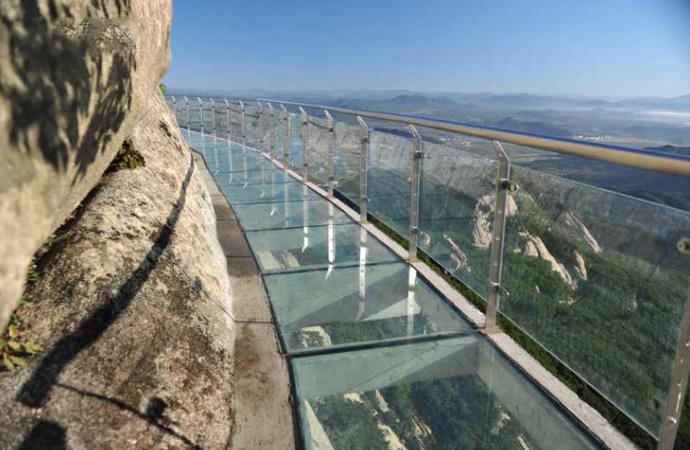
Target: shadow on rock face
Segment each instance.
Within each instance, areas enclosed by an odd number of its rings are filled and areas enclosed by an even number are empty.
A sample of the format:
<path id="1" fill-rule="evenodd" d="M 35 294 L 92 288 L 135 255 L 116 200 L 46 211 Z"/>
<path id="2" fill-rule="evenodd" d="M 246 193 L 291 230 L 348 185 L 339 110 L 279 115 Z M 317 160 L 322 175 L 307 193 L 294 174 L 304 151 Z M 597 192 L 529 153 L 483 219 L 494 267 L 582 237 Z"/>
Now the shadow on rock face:
<path id="1" fill-rule="evenodd" d="M 56 383 L 60 374 L 69 363 L 82 351 L 93 345 L 126 309 L 154 270 L 163 252 L 169 245 L 173 232 L 186 201 L 187 190 L 195 167 L 193 157 L 190 156 L 190 163 L 176 203 L 166 221 L 160 228 L 151 248 L 142 260 L 138 267 L 120 287 L 116 296 L 109 298 L 77 327 L 74 331 L 61 338 L 55 345 L 41 360 L 29 379 L 22 387 L 17 396 L 18 401 L 29 407 L 40 407 L 47 402 L 52 388 Z M 153 413 L 162 409 L 160 405 L 152 409 Z"/>
<path id="2" fill-rule="evenodd" d="M 158 397 L 152 397 L 143 413 L 136 408 L 119 399 L 110 397 L 97 393 L 87 391 L 64 384 L 56 383 L 56 386 L 70 391 L 77 394 L 104 402 L 115 406 L 121 410 L 125 411 L 147 422 L 162 432 L 178 439 L 184 443 L 187 447 L 197 450 L 204 450 L 199 446 L 183 434 L 177 431 L 168 424 L 175 424 L 165 417 L 164 413 L 168 406 L 164 400 Z"/>
<path id="3" fill-rule="evenodd" d="M 108 18 L 75 21 L 69 7 L 50 0 L 47 18 L 42 14 L 35 0 L 23 0 L 15 10 L 0 12 L 0 25 L 4 28 L 9 46 L 8 60 L 1 63 L 6 66 L 0 71 L 0 99 L 9 103 L 10 115 L 7 126 L 10 142 L 16 149 L 27 153 L 40 150 L 45 161 L 59 171 L 68 167 L 70 153 L 75 154 L 78 170 L 73 182 L 77 181 L 104 150 L 125 119 L 132 102 L 132 74 L 136 69 L 133 41 L 125 31 Z M 117 1 L 118 12 L 129 11 L 129 0 Z M 86 128 L 80 134 L 79 125 L 88 117 Z M 93 7 L 106 8 L 92 0 Z"/>
<path id="4" fill-rule="evenodd" d="M 41 420 L 35 425 L 18 448 L 18 450 L 67 450 L 66 433 L 66 429 L 54 422 Z"/>

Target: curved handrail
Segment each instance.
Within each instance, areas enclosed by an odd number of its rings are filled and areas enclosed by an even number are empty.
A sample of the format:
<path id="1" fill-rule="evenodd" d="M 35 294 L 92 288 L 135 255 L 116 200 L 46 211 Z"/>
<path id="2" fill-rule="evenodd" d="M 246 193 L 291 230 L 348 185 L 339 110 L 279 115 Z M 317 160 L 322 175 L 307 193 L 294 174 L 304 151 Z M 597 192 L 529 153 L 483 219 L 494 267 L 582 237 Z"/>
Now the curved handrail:
<path id="1" fill-rule="evenodd" d="M 690 178 L 690 156 L 676 155 L 654 150 L 644 150 L 625 147 L 594 143 L 590 143 L 569 139 L 548 137 L 535 134 L 511 131 L 439 119 L 435 119 L 412 115 L 387 113 L 372 111 L 358 110 L 315 104 L 276 100 L 258 99 L 260 101 L 270 101 L 287 105 L 320 110 L 326 109 L 333 112 L 379 120 L 396 122 L 490 140 L 524 146 L 606 162 L 649 170 L 683 177 Z"/>
<path id="2" fill-rule="evenodd" d="M 230 100 L 238 102 L 274 103 L 302 108 L 322 110 L 326 109 L 333 113 L 338 113 L 370 119 L 394 122 L 474 137 L 511 144 L 523 146 L 620 165 L 638 168 L 686 178 L 690 178 L 690 156 L 672 154 L 661 151 L 637 149 L 628 147 L 585 142 L 566 138 L 558 138 L 523 132 L 519 132 L 447 120 L 414 115 L 363 110 L 357 110 L 333 106 L 276 99 L 235 97 Z"/>

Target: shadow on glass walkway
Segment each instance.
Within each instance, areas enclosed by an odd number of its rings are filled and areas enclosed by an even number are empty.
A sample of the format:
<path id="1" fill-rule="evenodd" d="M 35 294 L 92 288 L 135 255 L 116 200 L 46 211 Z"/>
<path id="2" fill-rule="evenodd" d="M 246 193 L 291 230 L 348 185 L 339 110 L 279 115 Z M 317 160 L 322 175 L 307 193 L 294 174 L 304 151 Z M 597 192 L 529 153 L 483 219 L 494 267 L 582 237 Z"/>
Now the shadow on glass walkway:
<path id="1" fill-rule="evenodd" d="M 522 374 L 440 293 L 422 275 L 344 211 L 263 153 L 219 138 L 182 129 L 187 142 L 203 155 L 210 171 L 237 216 L 261 271 L 279 333 L 281 345 L 290 363 L 301 437 L 305 448 L 332 449 L 355 448 L 379 449 L 448 448 L 575 449 L 600 447 L 596 440 L 558 408 L 551 398 Z"/>

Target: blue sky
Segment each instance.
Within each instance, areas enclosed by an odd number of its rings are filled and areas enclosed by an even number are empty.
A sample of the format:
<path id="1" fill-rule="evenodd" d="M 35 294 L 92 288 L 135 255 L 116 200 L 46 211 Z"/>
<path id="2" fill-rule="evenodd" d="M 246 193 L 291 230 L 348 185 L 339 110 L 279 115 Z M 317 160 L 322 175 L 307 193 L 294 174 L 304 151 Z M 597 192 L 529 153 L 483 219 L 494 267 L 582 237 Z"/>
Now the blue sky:
<path id="1" fill-rule="evenodd" d="M 315 89 L 407 89 L 419 91 L 498 92 L 623 96 L 674 95 L 690 94 L 690 0 L 346 0 L 174 0 L 173 62 L 165 81 L 171 87 L 188 88 L 296 90 Z"/>

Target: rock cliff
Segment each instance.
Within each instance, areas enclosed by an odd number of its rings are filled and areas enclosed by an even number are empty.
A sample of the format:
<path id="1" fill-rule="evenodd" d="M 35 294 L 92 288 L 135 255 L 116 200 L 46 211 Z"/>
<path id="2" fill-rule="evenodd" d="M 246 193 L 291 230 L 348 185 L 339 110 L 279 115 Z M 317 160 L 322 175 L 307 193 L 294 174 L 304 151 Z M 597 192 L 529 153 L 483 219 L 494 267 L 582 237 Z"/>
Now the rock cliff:
<path id="1" fill-rule="evenodd" d="M 172 16 L 171 0 L 3 0 L 0 10 L 0 229 L 3 233 L 0 243 L 0 324 L 4 325 L 19 299 L 32 255 L 94 187 L 126 137 L 150 107 L 160 81 L 170 62 L 169 38 Z"/>
<path id="2" fill-rule="evenodd" d="M 229 315 L 230 301 L 226 261 L 216 235 L 216 222 L 211 199 L 201 181 L 192 155 L 180 136 L 173 117 L 159 94 L 147 115 L 131 132 L 126 145 L 139 153 L 145 166 L 106 174 L 73 218 L 57 232 L 59 237 L 39 262 L 37 279 L 31 290 L 33 303 L 19 310 L 23 333 L 45 349 L 24 368 L 0 374 L 0 430 L 0 448 L 226 448 L 232 435 L 233 419 L 231 401 L 234 324 Z"/>

